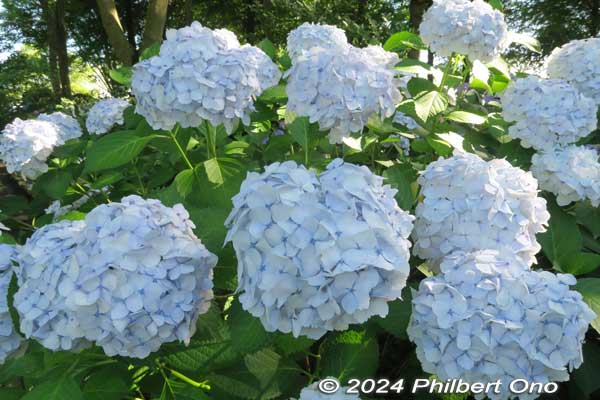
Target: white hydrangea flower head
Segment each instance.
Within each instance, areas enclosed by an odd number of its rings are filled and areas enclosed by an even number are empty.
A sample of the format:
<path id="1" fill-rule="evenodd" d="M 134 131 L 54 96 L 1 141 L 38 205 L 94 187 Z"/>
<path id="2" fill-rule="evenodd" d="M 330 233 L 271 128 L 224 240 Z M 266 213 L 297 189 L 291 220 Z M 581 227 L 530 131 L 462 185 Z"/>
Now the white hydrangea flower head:
<path id="1" fill-rule="evenodd" d="M 117 355 L 142 358 L 159 349 L 161 344 L 178 340 L 188 344 L 195 331 L 198 317 L 209 309 L 213 294 L 212 274 L 218 258 L 208 251 L 193 232 L 194 227 L 184 206 L 165 207 L 159 200 L 145 200 L 137 196 L 127 196 L 122 201 L 99 206 L 87 214 L 82 234 L 86 240 L 75 250 L 72 262 L 79 266 L 78 272 L 68 276 L 61 282 L 60 289 L 68 298 L 68 305 L 78 310 L 77 315 L 86 337 L 92 339 L 110 356 Z"/>
<path id="2" fill-rule="evenodd" d="M 289 33 L 287 37 L 287 48 L 290 59 L 295 60 L 301 56 L 306 51 L 312 48 L 317 47 L 327 50 L 334 50 L 337 48 L 342 48 L 348 46 L 348 41 L 345 32 L 333 25 L 315 24 L 306 22 L 301 25 Z"/>
<path id="3" fill-rule="evenodd" d="M 568 82 L 586 96 L 594 100 L 596 104 L 600 106 L 600 64 L 598 61 L 600 58 L 600 36 L 582 40 L 575 40 L 553 50 L 546 62 L 546 69 L 547 75 L 551 78 L 562 79 Z"/>
<path id="4" fill-rule="evenodd" d="M 238 290 L 244 293 L 239 297 L 243 308 L 260 319 L 267 331 L 278 331 L 317 338 L 332 330 L 344 330 L 351 324 L 364 322 L 373 315 L 385 316 L 388 312 L 387 302 L 399 298 L 409 272 L 410 243 L 407 239 L 412 228 L 413 217 L 399 208 L 394 198 L 396 191 L 382 184 L 383 178 L 373 174 L 368 168 L 346 163 L 338 159 L 331 162 L 326 171 L 319 176 L 292 161 L 268 165 L 263 173 L 249 173 L 238 194 L 233 199 L 234 207 L 225 224 L 230 228 L 225 242 L 232 241 L 238 258 Z"/>
<path id="5" fill-rule="evenodd" d="M 600 206 L 600 163 L 598 157 L 598 153 L 595 149 L 576 146 L 569 146 L 564 148 L 559 148 L 535 154 L 532 159 L 531 171 L 538 181 L 541 189 L 554 193 L 557 197 L 557 203 L 562 207 L 574 202 L 588 199 L 594 207 Z"/>
<path id="6" fill-rule="evenodd" d="M 16 118 L 13 122 L 7 125 L 0 136 L 0 158 L 4 162 L 9 173 L 21 173 L 25 178 L 33 180 L 49 170 L 46 161 L 56 145 L 63 143 L 56 128 L 56 125 L 50 122 L 37 120 L 23 120 Z"/>
<path id="7" fill-rule="evenodd" d="M 425 372 L 435 374 L 441 379 L 462 379 L 468 382 L 509 382 L 517 378 L 542 383 L 568 380 L 570 371 L 580 366 L 583 360 L 582 346 L 589 323 L 597 317 L 583 300 L 581 294 L 568 288 L 577 282 L 573 275 L 533 271 L 517 256 L 511 253 L 488 250 L 482 250 L 471 253 L 457 252 L 446 257 L 441 265 L 442 274 L 422 280 L 418 291 L 413 294 L 412 313 L 407 333 L 417 347 L 417 355 Z M 500 394 L 487 394 L 494 400 L 517 397 L 504 384 Z M 538 395 L 520 396 L 519 399 L 535 399 Z"/>
<path id="8" fill-rule="evenodd" d="M 516 123 L 509 127 L 508 133 L 510 137 L 521 140 L 522 146 L 527 148 L 531 147 L 537 150 L 548 150 L 554 147 L 571 144 L 588 135 L 597 128 L 597 107 L 593 100 L 584 96 L 575 88 L 565 81 L 554 79 L 541 79 L 535 76 L 529 76 L 511 82 L 508 87 L 501 95 L 501 100 L 503 108 L 502 115 L 506 121 Z"/>
<path id="9" fill-rule="evenodd" d="M 300 396 L 298 400 L 360 400 L 359 396 L 355 394 L 347 394 L 346 392 L 350 387 L 340 387 L 338 391 L 332 394 L 328 394 L 322 393 L 319 389 L 319 381 L 318 381 L 302 389 Z M 326 378 L 329 379 L 334 379 L 332 378 Z"/>
<path id="10" fill-rule="evenodd" d="M 341 143 L 344 137 L 348 137 L 352 133 L 362 131 L 369 118 L 379 116 L 382 120 L 393 115 L 396 105 L 401 101 L 400 82 L 394 69 L 399 60 L 397 54 L 385 51 L 380 46 L 370 46 L 364 49 L 349 46 L 327 50 L 318 47 L 307 50 L 295 60 L 292 66 L 286 73 L 288 80 L 286 89 L 288 97 L 287 109 L 299 116 L 308 116 L 311 122 L 318 122 L 321 130 L 330 130 L 329 139 L 331 143 Z"/>
<path id="11" fill-rule="evenodd" d="M 430 266 L 435 270 L 444 256 L 458 250 L 471 251 L 482 249 L 491 249 L 516 253 L 529 265 L 536 262 L 535 256 L 542 248 L 536 240 L 536 233 L 544 232 L 550 217 L 546 207 L 546 200 L 538 196 L 537 182 L 531 173 L 512 166 L 506 160 L 497 159 L 487 162 L 474 154 L 464 152 L 456 152 L 454 156 L 446 159 L 440 158 L 427 166 L 418 179 L 424 199 L 416 207 L 416 219 L 413 237 L 415 243 L 414 254 L 430 262 Z"/>
<path id="12" fill-rule="evenodd" d="M 14 328 L 8 305 L 8 292 L 13 273 L 13 267 L 12 263 L 16 260 L 17 254 L 16 247 L 12 245 L 0 244 L 0 364 L 5 362 L 7 358 L 15 354 L 21 347 L 23 343 L 23 339 Z"/>
<path id="13" fill-rule="evenodd" d="M 116 98 L 108 98 L 99 101 L 93 105 L 88 114 L 86 121 L 86 127 L 89 133 L 100 135 L 108 132 L 115 126 L 124 124 L 124 112 L 130 105 L 127 101 Z"/>
<path id="14" fill-rule="evenodd" d="M 0 222 L 0 236 L 2 236 L 2 232 L 5 231 L 9 231 L 10 229 L 4 225 L 4 224 Z M 2 213 L 2 210 L 0 210 L 0 213 Z"/>
<path id="15" fill-rule="evenodd" d="M 425 12 L 420 28 L 420 34 L 424 42 L 439 56 L 450 57 L 454 52 L 468 56 L 472 61 L 477 60 L 488 62 L 496 58 L 509 46 L 510 42 L 507 25 L 501 12 L 495 9 L 489 4 L 482 0 L 434 0 L 432 6 Z"/>
<path id="16" fill-rule="evenodd" d="M 17 272 L 19 288 L 14 297 L 14 305 L 20 315 L 20 329 L 25 336 L 39 341 L 43 346 L 53 351 L 64 350 L 79 350 L 89 346 L 90 342 L 86 338 L 78 317 L 76 308 L 70 306 L 70 294 L 64 291 L 62 286 L 67 277 L 76 275 L 82 266 L 77 264 L 72 258 L 76 248 L 81 242 L 84 225 L 83 221 L 63 221 L 53 224 L 47 225 L 37 230 L 20 250 L 18 260 L 19 268 Z"/>
<path id="17" fill-rule="evenodd" d="M 280 81 L 281 74 L 277 66 L 261 49 L 248 45 L 241 46 L 232 32 L 223 29 L 213 30 L 203 27 L 197 21 L 190 26 L 175 30 L 168 30 L 158 55 L 135 65 L 132 81 L 132 91 L 137 100 L 136 112 L 143 116 L 154 129 L 170 130 L 178 123 L 183 127 L 197 127 L 206 119 L 215 127 L 223 123 L 228 133 L 232 133 L 240 120 L 247 126 L 250 122 L 250 113 L 254 111 L 254 99 L 266 89 L 275 85 Z"/>
<path id="18" fill-rule="evenodd" d="M 38 116 L 37 120 L 49 122 L 55 125 L 57 130 L 61 145 L 71 139 L 79 138 L 83 133 L 78 121 L 74 118 L 62 112 L 55 112 L 50 114 L 43 113 Z"/>

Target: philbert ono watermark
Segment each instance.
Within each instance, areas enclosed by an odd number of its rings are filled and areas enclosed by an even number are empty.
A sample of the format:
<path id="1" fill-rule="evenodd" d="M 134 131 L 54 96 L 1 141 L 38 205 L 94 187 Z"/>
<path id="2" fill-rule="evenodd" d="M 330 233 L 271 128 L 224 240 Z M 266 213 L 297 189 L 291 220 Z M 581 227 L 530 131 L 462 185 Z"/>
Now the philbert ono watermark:
<path id="1" fill-rule="evenodd" d="M 326 378 L 318 382 L 319 391 L 326 394 L 331 394 L 342 391 L 348 394 L 388 394 L 409 392 L 414 394 L 418 393 L 445 394 L 481 394 L 485 395 L 498 394 L 508 391 L 515 395 L 530 394 L 552 394 L 557 392 L 559 388 L 557 383 L 551 382 L 546 383 L 532 382 L 525 379 L 516 379 L 506 382 L 499 380 L 492 382 L 467 382 L 461 379 L 438 380 L 433 378 L 429 379 L 416 379 L 410 384 L 403 379 L 392 381 L 385 379 L 350 379 L 344 388 L 336 378 Z"/>

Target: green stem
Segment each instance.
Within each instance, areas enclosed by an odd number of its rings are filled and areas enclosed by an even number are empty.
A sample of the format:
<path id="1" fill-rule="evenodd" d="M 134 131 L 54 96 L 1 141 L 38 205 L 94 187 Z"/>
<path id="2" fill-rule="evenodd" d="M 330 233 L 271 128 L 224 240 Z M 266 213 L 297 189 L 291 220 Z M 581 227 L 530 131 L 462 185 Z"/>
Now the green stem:
<path id="1" fill-rule="evenodd" d="M 452 66 L 455 64 L 456 57 L 456 53 L 453 52 L 449 58 L 444 70 L 443 76 L 439 87 L 440 91 L 442 91 L 444 87 L 448 77 L 450 73 L 450 69 L 455 67 Z"/>
<path id="2" fill-rule="evenodd" d="M 176 137 L 179 128 L 178 125 L 175 129 L 175 132 L 171 131 L 169 131 L 171 138 L 179 151 L 182 157 L 186 163 L 188 167 L 188 168 L 193 170 L 194 168 L 193 164 L 191 163 L 186 153 L 178 141 Z"/>
<path id="3" fill-rule="evenodd" d="M 206 390 L 210 390 L 210 386 L 208 386 L 206 382 L 199 382 L 195 381 L 179 372 L 175 370 L 168 368 L 172 375 L 189 384 L 195 387 L 200 388 Z"/>

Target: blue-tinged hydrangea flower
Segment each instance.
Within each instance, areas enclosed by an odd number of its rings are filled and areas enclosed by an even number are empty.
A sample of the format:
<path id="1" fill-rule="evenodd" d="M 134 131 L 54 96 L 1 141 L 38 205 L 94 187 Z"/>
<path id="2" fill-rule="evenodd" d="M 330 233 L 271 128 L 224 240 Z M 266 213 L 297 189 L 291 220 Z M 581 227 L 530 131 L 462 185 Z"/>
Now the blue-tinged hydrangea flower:
<path id="1" fill-rule="evenodd" d="M 346 391 L 350 388 L 346 387 L 340 387 L 337 392 L 332 394 L 328 394 L 322 393 L 319 389 L 319 382 L 316 382 L 311 385 L 307 387 L 303 388 L 300 394 L 299 400 L 360 400 L 359 396 L 355 394 L 346 394 Z M 326 378 L 329 379 L 334 379 L 332 378 Z"/>
<path id="2" fill-rule="evenodd" d="M 400 111 L 397 111 L 394 116 L 393 119 L 393 123 L 395 123 L 403 126 L 410 130 L 418 129 L 420 125 L 414 120 L 414 118 Z"/>
<path id="3" fill-rule="evenodd" d="M 317 47 L 327 50 L 335 51 L 336 48 L 342 48 L 348 45 L 347 38 L 344 31 L 332 25 L 316 24 L 306 22 L 301 25 L 289 33 L 287 37 L 287 49 L 291 59 L 295 60 L 306 51 L 312 48 Z"/>
<path id="4" fill-rule="evenodd" d="M 420 34 L 424 42 L 429 45 L 430 49 L 438 55 L 444 57 L 449 57 L 454 52 L 468 56 L 472 60 L 479 60 L 483 62 L 491 61 L 502 53 L 510 43 L 507 25 L 501 12 L 495 9 L 483 0 L 434 0 L 432 5 L 423 16 L 423 20 L 420 26 Z"/>
<path id="5" fill-rule="evenodd" d="M 233 198 L 234 208 L 226 222 L 230 229 L 225 241 L 232 241 L 238 258 L 238 290 L 244 292 L 240 297 L 241 305 L 253 315 L 260 318 L 267 331 L 279 331 L 318 338 L 330 330 L 344 330 L 351 324 L 364 322 L 373 315 L 385 316 L 388 312 L 387 302 L 399 298 L 409 272 L 408 260 L 410 243 L 407 239 L 412 228 L 413 217 L 399 208 L 394 198 L 396 191 L 382 184 L 383 178 L 373 174 L 368 168 L 346 163 L 337 158 L 319 176 L 292 161 L 270 164 L 262 174 L 250 172 L 241 187 L 240 193 Z"/>
<path id="6" fill-rule="evenodd" d="M 600 206 L 600 163 L 598 157 L 598 153 L 595 149 L 576 146 L 567 146 L 569 147 L 555 149 L 545 152 L 535 154 L 532 159 L 531 171 L 539 182 L 540 188 L 555 194 L 559 205 L 564 206 L 576 201 L 588 199 L 594 207 Z"/>
<path id="7" fill-rule="evenodd" d="M 318 122 L 321 130 L 330 130 L 329 139 L 331 143 L 341 143 L 343 138 L 354 132 L 361 132 L 369 118 L 378 116 L 382 120 L 393 115 L 396 105 L 401 101 L 400 82 L 394 69 L 399 60 L 397 54 L 389 52 L 378 46 L 370 46 L 363 49 L 349 46 L 326 49 L 319 47 L 308 49 L 294 61 L 292 67 L 285 73 L 289 83 L 286 88 L 288 98 L 287 109 L 300 116 L 308 116 L 311 122 Z"/>
<path id="8" fill-rule="evenodd" d="M 254 99 L 266 89 L 277 84 L 281 76 L 278 66 L 261 50 L 249 45 L 241 46 L 234 34 L 225 29 L 213 30 L 203 27 L 196 21 L 190 26 L 175 30 L 168 30 L 159 54 L 135 65 L 132 81 L 132 91 L 137 100 L 136 112 L 144 116 L 153 128 L 170 130 L 178 123 L 183 127 L 198 127 L 205 119 L 215 126 L 223 123 L 228 133 L 232 133 L 239 120 L 248 125 L 250 121 L 250 113 L 254 111 Z"/>
<path id="9" fill-rule="evenodd" d="M 93 105 L 88 114 L 86 121 L 86 127 L 89 133 L 100 135 L 110 131 L 115 126 L 124 124 L 124 112 L 130 105 L 127 101 L 116 98 L 108 98 L 99 101 Z"/>
<path id="10" fill-rule="evenodd" d="M 17 172 L 22 174 L 26 179 L 35 179 L 42 174 L 48 171 L 46 160 L 56 146 L 62 142 L 55 124 L 46 121 L 32 120 L 23 120 L 16 118 L 13 122 L 7 125 L 0 136 L 0 158 L 4 163 L 8 172 L 13 173 Z"/>
<path id="11" fill-rule="evenodd" d="M 13 267 L 12 263 L 16 258 L 17 252 L 15 246 L 3 244 L 0 244 L 0 364 L 4 363 L 6 359 L 16 353 L 22 345 L 23 340 L 19 334 L 14 328 L 13 323 L 8 306 L 8 292 L 13 273 Z"/>
<path id="12" fill-rule="evenodd" d="M 62 144 L 72 139 L 79 138 L 83 133 L 78 121 L 73 117 L 61 112 L 53 112 L 55 113 L 47 114 L 43 113 L 38 116 L 37 120 L 49 122 L 55 125 L 59 136 L 60 144 Z"/>
<path id="13" fill-rule="evenodd" d="M 431 261 L 431 267 L 435 269 L 438 263 L 444 256 L 457 250 L 468 251 L 484 249 L 502 250 L 519 254 L 529 266 L 535 262 L 535 255 L 542 248 L 536 240 L 536 234 L 544 231 L 550 216 L 546 208 L 546 201 L 538 195 L 537 181 L 530 173 L 511 166 L 506 160 L 498 159 L 487 162 L 476 155 L 468 153 L 456 153 L 453 157 L 447 159 L 441 158 L 429 165 L 418 179 L 424 199 L 417 206 L 415 228 L 413 234 L 415 241 L 414 254 L 420 257 Z"/>
<path id="14" fill-rule="evenodd" d="M 15 296 L 15 305 L 21 316 L 21 329 L 27 336 L 36 339 L 49 349 L 78 350 L 93 341 L 110 356 L 116 355 L 143 358 L 159 348 L 162 343 L 178 340 L 188 343 L 195 330 L 198 316 L 208 310 L 212 296 L 212 270 L 216 263 L 216 257 L 206 249 L 192 231 L 194 227 L 185 209 L 179 204 L 169 209 L 156 200 L 144 200 L 137 196 L 128 196 L 119 203 L 115 202 L 97 207 L 87 215 L 85 221 L 71 222 L 65 221 L 47 226 L 37 231 L 22 249 L 20 259 L 19 290 Z"/>
<path id="15" fill-rule="evenodd" d="M 549 78 L 562 79 L 568 82 L 586 96 L 594 100 L 596 104 L 600 106 L 600 64 L 598 61 L 600 58 L 600 37 L 581 40 L 575 40 L 553 50 L 546 63 L 546 70 Z"/>
<path id="16" fill-rule="evenodd" d="M 572 275 L 532 271 L 524 261 L 512 253 L 483 250 L 471 253 L 457 252 L 446 257 L 441 265 L 442 274 L 421 281 L 418 292 L 413 293 L 413 309 L 407 333 L 417 347 L 417 355 L 424 370 L 443 379 L 462 379 L 470 383 L 502 381 L 506 383 L 518 378 L 541 383 L 568 380 L 570 371 L 582 364 L 582 345 L 589 324 L 596 316 L 583 300 L 581 294 L 568 288 L 577 282 Z M 508 391 L 508 384 L 503 384 L 501 394 L 488 394 L 493 400 L 517 397 Z M 536 398 L 537 394 L 518 398 Z"/>
<path id="17" fill-rule="evenodd" d="M 109 356 L 116 355 L 143 358 L 155 351 L 164 343 L 178 340 L 187 344 L 194 333 L 199 315 L 207 311 L 213 296 L 212 272 L 217 260 L 216 256 L 209 252 L 193 232 L 194 226 L 183 206 L 166 207 L 159 200 L 145 200 L 137 196 L 127 196 L 120 201 L 97 207 L 86 216 L 82 234 L 85 240 L 75 251 L 72 262 L 80 267 L 78 274 L 70 275 L 61 282 L 60 290 L 67 298 L 67 306 L 77 309 L 78 320 L 87 338 L 94 340 Z"/>
<path id="18" fill-rule="evenodd" d="M 596 129 L 597 123 L 597 107 L 593 100 L 584 96 L 576 89 L 565 81 L 553 79 L 541 79 L 535 76 L 529 76 L 512 82 L 501 96 L 503 118 L 507 121 L 516 123 L 509 127 L 508 133 L 510 137 L 521 140 L 522 146 L 527 148 L 532 147 L 537 150 L 549 150 L 555 147 L 571 144 L 586 136 Z"/>
<path id="19" fill-rule="evenodd" d="M 19 288 L 14 297 L 14 305 L 20 316 L 20 329 L 25 336 L 39 341 L 44 347 L 53 350 L 79 350 L 90 345 L 82 328 L 76 307 L 71 307 L 69 298 L 72 294 L 62 290 L 63 282 L 70 277 L 76 276 L 82 267 L 72 257 L 76 248 L 81 242 L 84 225 L 83 221 L 63 221 L 58 223 L 45 226 L 36 231 L 19 251 L 17 276 Z M 81 284 L 87 287 L 88 281 Z"/>

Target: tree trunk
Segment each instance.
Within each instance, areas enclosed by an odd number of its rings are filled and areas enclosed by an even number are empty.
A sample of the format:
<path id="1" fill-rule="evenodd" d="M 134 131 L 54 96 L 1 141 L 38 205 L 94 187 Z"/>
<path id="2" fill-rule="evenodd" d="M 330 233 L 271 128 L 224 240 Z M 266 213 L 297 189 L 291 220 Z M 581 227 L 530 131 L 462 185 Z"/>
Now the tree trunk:
<path id="1" fill-rule="evenodd" d="M 138 56 L 136 50 L 137 46 L 136 39 L 136 27 L 134 19 L 134 12 L 133 7 L 132 0 L 125 0 L 125 25 L 126 29 L 127 39 L 132 49 L 134 49 L 134 55 L 133 53 L 134 62 L 137 61 Z"/>
<path id="2" fill-rule="evenodd" d="M 49 77 L 55 99 L 60 99 L 61 93 L 60 79 L 58 73 L 58 58 L 55 50 L 53 29 L 55 26 L 53 18 L 54 14 L 50 12 L 48 0 L 41 0 L 42 14 L 44 21 L 46 24 L 47 30 L 48 58 L 48 65 Z"/>
<path id="3" fill-rule="evenodd" d="M 420 25 L 423 19 L 423 16 L 426 11 L 432 4 L 432 0 L 411 0 L 409 6 L 410 20 L 410 24 L 413 31 L 414 32 L 418 33 Z M 419 50 L 412 50 L 410 53 L 410 57 L 415 59 L 419 58 Z"/>
<path id="4" fill-rule="evenodd" d="M 134 50 L 127 40 L 116 9 L 115 0 L 96 0 L 104 29 L 108 37 L 109 42 L 114 50 L 117 58 L 120 62 L 127 66 L 133 65 L 134 54 Z"/>
<path id="5" fill-rule="evenodd" d="M 162 42 L 166 21 L 169 0 L 149 0 L 148 7 L 146 13 L 145 23 L 143 37 L 140 52 L 153 45 L 153 44 Z"/>
<path id="6" fill-rule="evenodd" d="M 71 88 L 69 74 L 69 60 L 67 46 L 67 35 L 65 25 L 65 0 L 57 0 L 55 5 L 56 19 L 55 18 L 56 26 L 56 34 L 57 38 L 56 42 L 57 46 L 57 54 L 62 96 L 69 98 L 71 97 Z"/>

